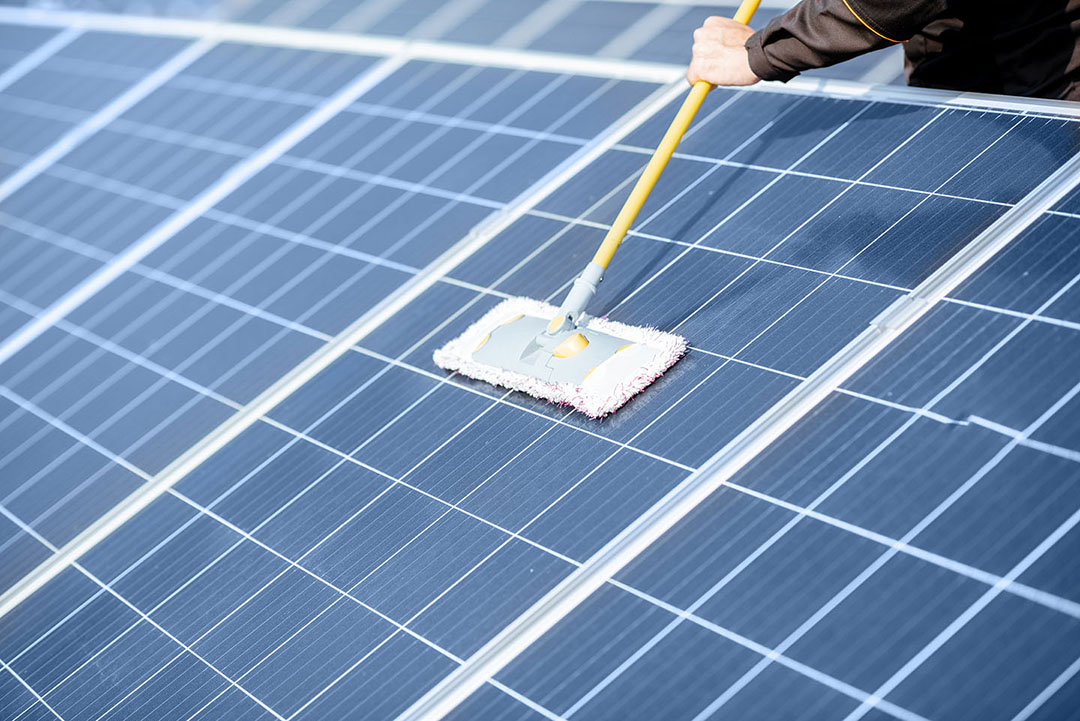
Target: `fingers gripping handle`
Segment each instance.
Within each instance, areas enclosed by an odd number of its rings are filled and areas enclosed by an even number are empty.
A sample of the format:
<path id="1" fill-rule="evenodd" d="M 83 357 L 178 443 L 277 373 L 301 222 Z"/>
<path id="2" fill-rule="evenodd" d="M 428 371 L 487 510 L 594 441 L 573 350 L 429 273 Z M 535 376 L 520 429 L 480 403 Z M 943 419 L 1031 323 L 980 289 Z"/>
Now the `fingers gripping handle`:
<path id="1" fill-rule="evenodd" d="M 712 87 L 708 82 L 700 81 L 695 83 L 619 213 L 589 265 L 575 283 L 561 307 L 559 315 L 554 318 L 549 326 L 549 331 L 554 332 L 567 325 L 574 326 L 593 296 L 606 268 L 641 209 L 682 138 Z M 734 16 L 735 21 L 748 24 L 761 0 L 744 0 Z"/>

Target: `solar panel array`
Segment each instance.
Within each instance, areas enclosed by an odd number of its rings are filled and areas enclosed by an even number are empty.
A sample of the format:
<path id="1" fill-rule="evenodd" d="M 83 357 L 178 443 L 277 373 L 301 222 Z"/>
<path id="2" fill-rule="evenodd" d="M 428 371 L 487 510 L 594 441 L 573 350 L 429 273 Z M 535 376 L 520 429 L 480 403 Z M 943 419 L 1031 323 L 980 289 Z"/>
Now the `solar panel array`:
<path id="1" fill-rule="evenodd" d="M 596 302 L 599 313 L 688 335 L 692 352 L 636 400 L 602 423 L 436 369 L 430 352 L 509 294 L 555 299 L 596 244 L 667 122 L 680 89 L 645 81 L 536 69 L 539 55 L 498 66 L 64 28 L 1 26 L 0 102 L 14 131 L 0 134 L 2 259 L 0 282 L 0 510 L 3 589 L 14 588 L 43 562 L 57 573 L 0 618 L 0 707 L 7 718 L 396 718 L 687 480 L 707 475 L 711 458 L 885 312 L 1003 217 L 1031 203 L 1042 183 L 1080 150 L 1067 108 L 971 109 L 766 89 L 714 92 L 627 240 Z M 1063 718 L 1078 702 L 1077 462 L 1077 203 L 1075 193 L 1038 218 L 997 257 L 454 710 L 452 718 L 958 718 Z M 419 5 L 389 8 L 367 31 L 406 34 L 421 21 Z M 590 7 L 637 4 L 571 3 L 569 28 L 586 26 Z M 283 380 L 318 356 L 309 378 L 275 395 Z M 184 466 L 189 453 L 216 437 L 222 448 Z M 132 517 L 86 540 L 124 506 Z M 583 40 L 558 31 L 529 47 Z M 136 509 L 131 499 L 153 487 L 155 499 Z M 511 18 L 487 12 L 495 34 Z"/>

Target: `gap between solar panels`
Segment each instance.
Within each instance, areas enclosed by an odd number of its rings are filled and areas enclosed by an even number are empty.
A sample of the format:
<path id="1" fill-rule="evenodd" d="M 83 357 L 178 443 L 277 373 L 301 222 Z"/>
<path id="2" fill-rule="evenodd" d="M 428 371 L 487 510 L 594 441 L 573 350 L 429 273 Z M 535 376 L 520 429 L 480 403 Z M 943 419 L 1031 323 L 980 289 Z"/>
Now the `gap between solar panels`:
<path id="1" fill-rule="evenodd" d="M 0 596 L 0 616 L 4 615 L 178 482 L 379 326 L 549 194 L 553 192 L 683 92 L 681 84 L 676 83 L 658 90 L 613 125 L 545 176 L 504 209 L 491 216 L 423 270 L 203 438 L 147 483 L 118 504 Z M 311 125 L 311 117 L 319 112 L 322 123 L 359 97 L 363 92 L 414 58 L 408 53 L 402 53 L 375 66 L 363 76 L 272 143 L 279 151 L 272 156 L 279 156 L 317 127 Z M 227 194 L 214 192 L 215 186 L 203 196 L 213 193 L 214 199 L 209 204 L 195 200 L 200 209 L 182 222 L 165 221 L 172 229 L 109 278 L 114 278 Z M 302 125 L 308 131 L 285 146 L 279 141 Z M 253 168 L 248 178 L 273 159 L 265 150 L 258 155 L 265 156 L 266 163 Z M 55 314 L 55 320 L 61 319 L 68 310 Z M 335 111 L 327 114 L 326 107 L 334 105 Z M 228 193 L 240 186 L 239 182 L 229 188 Z"/>
<path id="2" fill-rule="evenodd" d="M 1076 155 L 911 291 L 879 314 L 868 327 L 837 353 L 626 528 L 405 711 L 396 721 L 435 721 L 447 715 L 612 578 L 714 492 L 728 483 L 729 479 L 809 413 L 934 307 L 1080 184 L 1080 155 Z"/>

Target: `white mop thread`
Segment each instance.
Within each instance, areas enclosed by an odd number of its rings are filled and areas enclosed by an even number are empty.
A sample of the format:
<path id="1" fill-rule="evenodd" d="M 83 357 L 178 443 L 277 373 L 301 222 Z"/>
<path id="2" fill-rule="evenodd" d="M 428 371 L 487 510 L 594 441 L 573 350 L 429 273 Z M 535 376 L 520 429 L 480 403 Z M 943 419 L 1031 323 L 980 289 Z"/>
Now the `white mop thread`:
<path id="1" fill-rule="evenodd" d="M 600 418 L 615 411 L 661 376 L 687 352 L 686 338 L 648 327 L 633 326 L 602 318 L 593 317 L 584 325 L 585 329 L 614 336 L 654 349 L 656 353 L 648 363 L 637 367 L 637 373 L 632 377 L 620 379 L 601 373 L 593 374 L 581 384 L 551 382 L 517 372 L 478 362 L 472 358 L 472 352 L 486 335 L 510 318 L 520 314 L 548 320 L 559 313 L 557 306 L 533 299 L 519 297 L 505 300 L 489 311 L 461 334 L 434 352 L 433 359 L 439 367 L 476 379 L 522 392 L 561 405 L 569 405 L 593 418 Z"/>

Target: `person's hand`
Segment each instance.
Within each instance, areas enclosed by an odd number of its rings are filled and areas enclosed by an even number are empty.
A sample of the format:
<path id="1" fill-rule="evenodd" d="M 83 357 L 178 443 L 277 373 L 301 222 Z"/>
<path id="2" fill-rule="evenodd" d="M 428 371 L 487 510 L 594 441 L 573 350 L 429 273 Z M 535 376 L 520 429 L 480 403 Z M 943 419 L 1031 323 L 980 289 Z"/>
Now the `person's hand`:
<path id="1" fill-rule="evenodd" d="M 694 33 L 693 58 L 687 73 L 687 80 L 692 84 L 702 79 L 714 85 L 731 86 L 751 85 L 759 81 L 750 66 L 745 42 L 755 32 L 750 27 L 731 19 L 720 17 L 710 17 Z"/>

